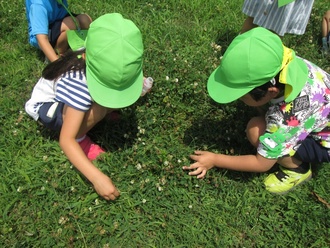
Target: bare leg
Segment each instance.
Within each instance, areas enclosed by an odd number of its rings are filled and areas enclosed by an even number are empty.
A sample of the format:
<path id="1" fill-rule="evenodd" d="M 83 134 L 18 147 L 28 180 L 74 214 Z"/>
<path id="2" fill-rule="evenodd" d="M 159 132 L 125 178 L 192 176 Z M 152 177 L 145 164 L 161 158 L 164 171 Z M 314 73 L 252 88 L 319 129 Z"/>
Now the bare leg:
<path id="1" fill-rule="evenodd" d="M 247 17 L 243 24 L 242 28 L 240 33 L 243 33 L 252 29 L 253 28 L 257 27 L 257 25 L 253 24 L 253 22 L 254 18 L 252 17 Z"/>
<path id="2" fill-rule="evenodd" d="M 90 23 L 91 25 L 92 20 L 90 16 L 86 14 L 81 14 L 76 17 L 79 23 L 81 29 L 89 29 Z"/>
<path id="3" fill-rule="evenodd" d="M 325 37 L 329 34 L 330 30 L 330 10 L 328 10 L 324 15 L 322 21 L 322 37 Z"/>
<path id="4" fill-rule="evenodd" d="M 65 53 L 68 49 L 69 45 L 68 44 L 66 32 L 68 30 L 75 30 L 76 28 L 75 24 L 72 18 L 70 16 L 63 19 L 61 27 L 61 33 L 58 38 L 57 41 L 55 48 L 57 49 L 60 54 L 61 54 Z"/>
<path id="5" fill-rule="evenodd" d="M 67 39 L 66 31 L 69 30 L 75 30 L 77 29 L 76 25 L 71 16 L 67 16 L 69 17 L 64 18 L 62 22 L 61 29 L 61 33 L 57 40 L 56 47 L 56 48 L 60 54 L 61 54 L 65 53 L 68 49 L 69 47 Z M 81 14 L 76 17 L 76 21 L 82 30 L 83 29 L 88 29 L 90 24 L 93 20 L 86 14 Z"/>
<path id="6" fill-rule="evenodd" d="M 246 129 L 246 134 L 249 141 L 256 149 L 259 144 L 259 137 L 263 134 L 265 133 L 266 125 L 265 120 L 263 117 L 259 116 L 257 117 L 253 117 L 248 123 Z"/>

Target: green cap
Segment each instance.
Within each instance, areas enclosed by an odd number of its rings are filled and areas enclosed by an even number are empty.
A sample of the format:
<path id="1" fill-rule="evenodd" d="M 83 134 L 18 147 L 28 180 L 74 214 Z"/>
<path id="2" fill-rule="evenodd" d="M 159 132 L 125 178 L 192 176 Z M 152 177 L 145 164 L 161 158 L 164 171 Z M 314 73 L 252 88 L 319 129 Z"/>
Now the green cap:
<path id="1" fill-rule="evenodd" d="M 69 46 L 73 51 L 77 51 L 81 49 L 85 49 L 84 45 L 88 32 L 88 30 L 67 30 L 66 32 Z"/>
<path id="2" fill-rule="evenodd" d="M 276 76 L 281 70 L 285 71 L 285 75 L 279 78 L 281 83 L 287 84 L 285 98 L 286 101 L 292 101 L 300 92 L 307 80 L 308 70 L 306 64 L 300 59 L 296 57 L 294 51 L 283 46 L 281 39 L 275 34 L 261 27 L 257 27 L 236 37 L 228 47 L 220 63 L 220 65 L 209 77 L 207 85 L 208 92 L 213 100 L 219 103 L 228 103 L 238 99 L 249 92 L 253 89 L 266 83 Z"/>
<path id="3" fill-rule="evenodd" d="M 86 51 L 86 73 L 88 89 L 94 101 L 103 106 L 110 108 L 122 108 L 130 105 L 137 101 L 141 94 L 143 85 L 142 59 L 143 55 L 143 45 L 141 32 L 132 21 L 123 18 L 121 14 L 115 13 L 102 15 L 91 23 L 85 43 Z"/>

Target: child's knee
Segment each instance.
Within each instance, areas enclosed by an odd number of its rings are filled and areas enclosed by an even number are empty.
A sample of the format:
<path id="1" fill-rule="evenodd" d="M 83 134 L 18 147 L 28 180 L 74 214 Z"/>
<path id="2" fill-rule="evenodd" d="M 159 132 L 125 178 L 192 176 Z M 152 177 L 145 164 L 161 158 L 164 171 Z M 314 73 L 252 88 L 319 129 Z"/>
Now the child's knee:
<path id="1" fill-rule="evenodd" d="M 77 16 L 77 18 L 79 22 L 80 28 L 83 29 L 88 29 L 92 21 L 91 17 L 89 15 L 85 14 L 81 14 Z"/>
<path id="2" fill-rule="evenodd" d="M 251 144 L 255 147 L 257 147 L 259 143 L 259 137 L 263 134 L 264 134 L 266 126 L 265 120 L 263 117 L 259 116 L 260 117 L 253 117 L 248 123 L 246 129 L 246 133 L 247 137 Z"/>
<path id="3" fill-rule="evenodd" d="M 323 17 L 327 22 L 330 22 L 330 10 L 326 11 L 326 12 Z"/>

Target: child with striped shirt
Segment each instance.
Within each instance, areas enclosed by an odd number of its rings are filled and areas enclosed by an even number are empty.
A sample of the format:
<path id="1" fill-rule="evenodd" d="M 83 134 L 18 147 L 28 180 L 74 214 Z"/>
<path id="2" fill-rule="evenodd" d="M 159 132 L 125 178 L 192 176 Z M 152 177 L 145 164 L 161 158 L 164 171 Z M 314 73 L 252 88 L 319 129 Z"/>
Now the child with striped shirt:
<path id="1" fill-rule="evenodd" d="M 45 127 L 59 132 L 59 144 L 70 161 L 93 185 L 98 194 L 108 200 L 114 200 L 119 196 L 119 192 L 109 177 L 93 165 L 92 161 L 105 151 L 99 146 L 91 141 L 86 134 L 92 128 L 108 114 L 114 110 L 130 106 L 138 100 L 141 94 L 143 86 L 143 75 L 142 66 L 143 46 L 141 33 L 132 21 L 125 19 L 118 13 L 104 15 L 96 19 L 91 25 L 83 48 L 76 51 L 70 51 L 62 57 L 46 66 L 39 81 L 34 87 L 31 98 L 25 105 L 26 112 L 35 120 L 41 122 Z"/>

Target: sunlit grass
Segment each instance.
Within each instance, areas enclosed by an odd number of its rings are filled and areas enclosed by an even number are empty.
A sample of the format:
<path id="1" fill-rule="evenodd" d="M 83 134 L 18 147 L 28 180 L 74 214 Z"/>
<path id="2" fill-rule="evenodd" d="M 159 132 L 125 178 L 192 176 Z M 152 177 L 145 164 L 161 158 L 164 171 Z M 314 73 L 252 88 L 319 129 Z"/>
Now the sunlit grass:
<path id="1" fill-rule="evenodd" d="M 109 12 L 119 12 L 136 23 L 143 34 L 145 47 L 144 74 L 155 79 L 153 90 L 133 106 L 122 110 L 120 122 L 102 122 L 92 130 L 91 137 L 109 152 L 94 164 L 111 177 L 122 194 L 115 202 L 107 202 L 97 195 L 89 182 L 74 169 L 58 146 L 57 135 L 42 128 L 24 113 L 24 106 L 44 66 L 44 57 L 27 43 L 27 28 L 23 1 L 12 3 L 0 0 L 0 86 L 0 159 L 1 163 L 0 202 L 0 247 L 328 247 L 330 242 L 329 188 L 330 167 L 326 165 L 317 167 L 312 180 L 284 196 L 272 195 L 265 190 L 263 184 L 264 174 L 242 173 L 223 170 L 211 170 L 203 181 L 189 176 L 180 168 L 190 163 L 189 156 L 195 149 L 205 149 L 234 155 L 254 152 L 247 142 L 244 133 L 245 124 L 254 112 L 239 103 L 224 105 L 215 104 L 207 95 L 205 83 L 209 75 L 218 65 L 221 57 L 230 42 L 239 32 L 244 19 L 240 7 L 244 1 L 201 0 L 185 1 L 100 1 L 69 1 L 75 13 L 87 12 L 94 18 Z M 320 24 L 322 15 L 326 8 L 326 1 L 316 1 L 306 34 L 302 36 L 286 36 L 283 40 L 287 45 L 296 49 L 298 54 L 318 64 L 330 72 L 329 58 L 324 58 L 319 51 Z"/>

